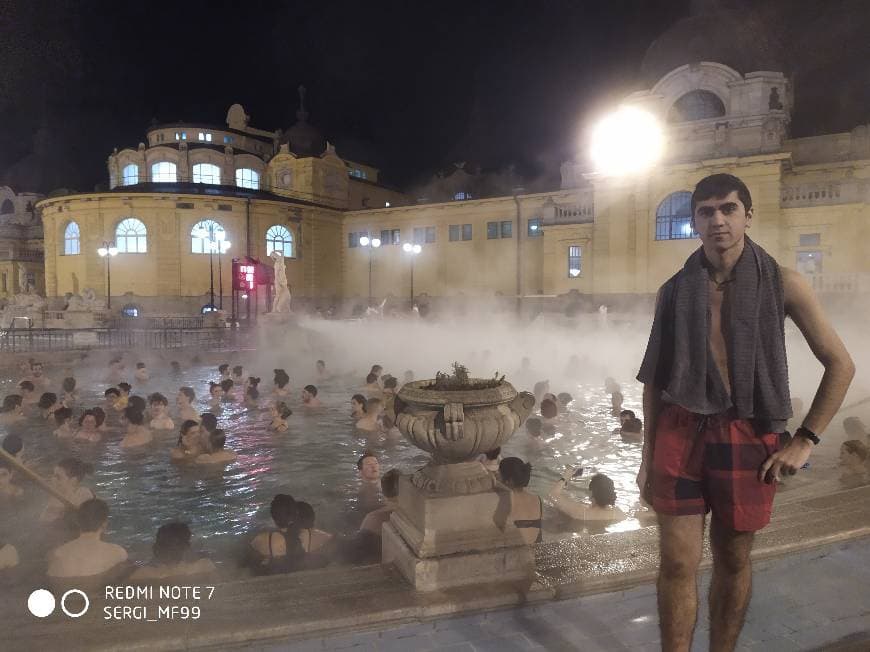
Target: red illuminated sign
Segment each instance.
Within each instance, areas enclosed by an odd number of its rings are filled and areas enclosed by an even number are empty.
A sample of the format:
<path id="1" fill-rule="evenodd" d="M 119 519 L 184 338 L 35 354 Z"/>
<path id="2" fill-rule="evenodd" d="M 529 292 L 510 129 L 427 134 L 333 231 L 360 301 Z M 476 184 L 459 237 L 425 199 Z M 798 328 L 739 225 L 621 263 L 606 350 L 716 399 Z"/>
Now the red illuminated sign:
<path id="1" fill-rule="evenodd" d="M 257 272 L 257 261 L 249 257 L 244 259 L 237 259 L 233 260 L 233 289 L 245 292 L 254 291 L 258 283 Z"/>

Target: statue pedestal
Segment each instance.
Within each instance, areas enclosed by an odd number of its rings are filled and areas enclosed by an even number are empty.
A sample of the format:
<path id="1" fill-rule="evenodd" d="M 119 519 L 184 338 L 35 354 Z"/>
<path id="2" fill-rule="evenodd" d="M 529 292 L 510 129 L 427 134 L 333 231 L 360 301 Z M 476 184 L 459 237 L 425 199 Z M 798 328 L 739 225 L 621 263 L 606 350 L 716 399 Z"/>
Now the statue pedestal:
<path id="1" fill-rule="evenodd" d="M 382 562 L 394 564 L 404 577 L 419 591 L 431 591 L 466 585 L 522 580 L 531 583 L 534 576 L 534 550 L 523 541 L 520 533 L 509 519 L 511 497 L 509 490 L 495 490 L 495 483 L 479 462 L 467 462 L 447 465 L 429 465 L 412 476 L 400 478 L 398 505 L 382 532 Z M 433 476 L 437 476 L 438 482 L 432 482 Z"/>

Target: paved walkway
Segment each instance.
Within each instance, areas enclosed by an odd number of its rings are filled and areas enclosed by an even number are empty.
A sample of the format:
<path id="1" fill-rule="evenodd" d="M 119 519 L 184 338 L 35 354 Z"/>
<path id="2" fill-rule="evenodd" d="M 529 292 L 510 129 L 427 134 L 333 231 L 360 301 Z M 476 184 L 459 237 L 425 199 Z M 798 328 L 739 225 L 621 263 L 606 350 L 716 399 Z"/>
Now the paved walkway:
<path id="1" fill-rule="evenodd" d="M 660 650 L 654 586 L 649 584 L 625 591 L 601 594 L 513 609 L 412 624 L 401 627 L 299 642 L 276 643 L 248 648 L 271 652 L 301 652 L 333 650 L 392 652 L 507 652 L 528 650 L 634 652 Z M 792 652 L 800 650 L 870 650 L 870 538 L 756 563 L 754 594 L 738 649 L 743 651 Z M 693 651 L 707 650 L 708 626 L 704 594 Z M 701 589 L 705 595 L 709 584 L 709 572 L 703 574 Z"/>

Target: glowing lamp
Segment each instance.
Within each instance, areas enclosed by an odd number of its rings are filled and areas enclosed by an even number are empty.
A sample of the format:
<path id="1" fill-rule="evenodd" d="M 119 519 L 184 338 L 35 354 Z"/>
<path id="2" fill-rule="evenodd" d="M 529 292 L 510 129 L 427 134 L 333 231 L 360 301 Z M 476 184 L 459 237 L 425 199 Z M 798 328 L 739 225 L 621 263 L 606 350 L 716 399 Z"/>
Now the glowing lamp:
<path id="1" fill-rule="evenodd" d="M 572 277 L 578 277 L 580 274 L 580 270 L 575 268 L 571 268 L 573 269 L 569 269 L 569 275 Z"/>
<path id="2" fill-rule="evenodd" d="M 413 253 L 415 254 L 419 254 L 422 250 L 422 249 L 421 245 L 417 244 L 415 244 L 412 249 Z"/>
<path id="3" fill-rule="evenodd" d="M 628 175 L 640 173 L 648 169 L 662 157 L 664 141 L 662 129 L 656 118 L 648 112 L 636 107 L 623 106 L 602 119 L 595 127 L 592 133 L 591 156 L 597 171 L 609 175 Z"/>
<path id="4" fill-rule="evenodd" d="M 385 201 L 385 207 L 389 208 L 391 204 L 387 201 L 386 203 Z"/>
<path id="5" fill-rule="evenodd" d="M 412 251 L 413 247 L 411 244 L 407 242 L 403 244 L 403 249 L 406 253 L 410 253 Z"/>
<path id="6" fill-rule="evenodd" d="M 381 240 L 378 238 L 373 238 L 371 241 L 371 246 L 375 248 L 377 248 L 381 246 Z"/>
<path id="7" fill-rule="evenodd" d="M 359 238 L 359 244 L 363 247 L 364 247 L 368 246 L 370 242 L 370 238 L 367 236 L 363 236 Z"/>

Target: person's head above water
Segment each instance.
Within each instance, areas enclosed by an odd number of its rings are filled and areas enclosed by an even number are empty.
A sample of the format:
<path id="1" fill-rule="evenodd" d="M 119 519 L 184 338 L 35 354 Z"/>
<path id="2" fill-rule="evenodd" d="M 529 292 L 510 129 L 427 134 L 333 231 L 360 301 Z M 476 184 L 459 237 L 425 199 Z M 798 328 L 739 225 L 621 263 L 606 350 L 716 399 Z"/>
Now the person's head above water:
<path id="1" fill-rule="evenodd" d="M 354 411 L 363 412 L 365 411 L 366 402 L 366 398 L 361 394 L 354 394 L 351 399 L 351 404 Z"/>
<path id="2" fill-rule="evenodd" d="M 128 383 L 124 382 L 120 382 L 117 386 L 120 391 L 122 395 L 129 395 L 133 387 Z"/>
<path id="3" fill-rule="evenodd" d="M 8 434 L 3 439 L 0 447 L 10 455 L 15 456 L 23 449 L 23 440 L 18 434 Z"/>
<path id="4" fill-rule="evenodd" d="M 74 481 L 78 483 L 87 475 L 93 473 L 93 466 L 78 459 L 70 456 L 59 461 L 56 465 L 55 477 L 57 477 L 57 470 L 63 471 L 67 479 Z"/>
<path id="5" fill-rule="evenodd" d="M 225 363 L 222 364 L 218 366 L 218 370 L 221 375 L 223 375 L 227 373 L 229 369 L 229 364 Z"/>
<path id="6" fill-rule="evenodd" d="M 376 364 L 372 366 L 370 374 L 371 373 L 372 373 L 379 377 L 383 371 L 383 367 L 378 364 Z"/>
<path id="7" fill-rule="evenodd" d="M 128 405 L 123 411 L 123 415 L 129 424 L 137 426 L 143 425 L 144 421 L 144 412 L 136 406 L 132 405 Z"/>
<path id="8" fill-rule="evenodd" d="M 326 367 L 326 364 L 324 360 L 317 360 L 316 362 L 316 366 L 317 370 L 322 371 L 324 371 Z"/>
<path id="9" fill-rule="evenodd" d="M 593 501 L 597 505 L 602 507 L 613 506 L 616 500 L 616 494 L 613 481 L 607 476 L 603 474 L 596 474 L 591 479 L 589 485 L 589 491 Z"/>
<path id="10" fill-rule="evenodd" d="M 525 422 L 527 433 L 534 438 L 540 437 L 542 429 L 542 424 L 540 419 L 533 417 L 531 417 L 526 420 L 526 424 Z"/>
<path id="11" fill-rule="evenodd" d="M 357 467 L 361 477 L 364 481 L 373 482 L 377 481 L 380 477 L 379 462 L 377 457 L 372 452 L 367 450 L 363 454 L 357 461 Z"/>
<path id="12" fill-rule="evenodd" d="M 285 494 L 277 494 L 270 503 L 270 513 L 274 523 L 280 529 L 286 529 L 295 523 L 298 518 L 298 511 L 297 504 L 291 495 Z"/>
<path id="13" fill-rule="evenodd" d="M 98 425 L 98 420 L 92 408 L 83 412 L 79 418 L 78 422 L 79 426 L 90 430 L 95 429 Z"/>
<path id="14" fill-rule="evenodd" d="M 106 399 L 114 400 L 120 397 L 121 393 L 117 387 L 111 387 L 105 390 L 104 395 Z"/>
<path id="15" fill-rule="evenodd" d="M 302 396 L 304 400 L 309 400 L 317 396 L 318 390 L 316 386 L 308 384 L 304 387 Z"/>
<path id="16" fill-rule="evenodd" d="M 41 395 L 37 405 L 41 409 L 45 410 L 49 409 L 54 406 L 57 402 L 57 396 L 55 393 L 47 392 Z"/>
<path id="17" fill-rule="evenodd" d="M 300 501 L 296 502 L 297 514 L 296 522 L 299 528 L 305 530 L 314 528 L 316 516 L 313 508 L 309 503 Z"/>
<path id="18" fill-rule="evenodd" d="M 103 501 L 96 498 L 92 498 L 82 503 L 78 508 L 76 514 L 76 518 L 79 528 L 82 533 L 93 533 L 98 532 L 106 526 L 109 514 L 109 509 L 107 504 Z"/>
<path id="19" fill-rule="evenodd" d="M 572 395 L 566 392 L 560 392 L 557 396 L 558 402 L 561 406 L 566 407 L 573 401 Z"/>
<path id="20" fill-rule="evenodd" d="M 383 403 L 380 399 L 376 398 L 371 398 L 366 401 L 365 408 L 365 413 L 368 415 L 374 415 L 376 416 L 380 414 L 383 408 Z"/>
<path id="21" fill-rule="evenodd" d="M 622 433 L 638 434 L 642 433 L 643 429 L 642 423 L 640 419 L 634 417 L 626 420 L 621 427 Z"/>
<path id="22" fill-rule="evenodd" d="M 193 388 L 184 386 L 180 388 L 177 396 L 177 400 L 182 398 L 182 401 L 186 400 L 188 404 L 193 402 L 195 399 L 195 392 Z"/>
<path id="23" fill-rule="evenodd" d="M 200 415 L 200 424 L 206 431 L 210 432 L 214 431 L 217 427 L 217 419 L 214 414 L 209 412 L 205 412 Z"/>
<path id="24" fill-rule="evenodd" d="M 378 376 L 374 373 L 372 372 L 367 375 L 366 380 L 366 384 L 373 384 L 377 382 L 378 378 Z"/>
<path id="25" fill-rule="evenodd" d="M 174 565 L 182 561 L 189 550 L 192 534 L 187 524 L 180 522 L 171 522 L 161 526 L 158 530 L 152 549 L 155 560 L 161 564 Z"/>
<path id="26" fill-rule="evenodd" d="M 226 393 L 230 392 L 233 388 L 234 382 L 230 377 L 221 381 L 220 386 L 222 390 Z"/>
<path id="27" fill-rule="evenodd" d="M 35 391 L 35 387 L 34 383 L 28 380 L 24 380 L 19 383 L 18 387 L 19 387 L 20 391 L 27 393 L 31 393 Z"/>
<path id="28" fill-rule="evenodd" d="M 2 413 L 11 413 L 17 411 L 22 406 L 23 400 L 21 396 L 16 394 L 12 394 L 4 397 L 2 407 Z"/>
<path id="29" fill-rule="evenodd" d="M 102 408 L 98 407 L 94 407 L 91 411 L 96 419 L 97 423 L 97 427 L 99 427 L 105 422 L 106 418 L 106 413 Z"/>
<path id="30" fill-rule="evenodd" d="M 232 372 L 233 375 L 236 379 L 241 380 L 242 376 L 243 376 L 244 370 L 242 365 L 237 365 L 233 367 Z"/>
<path id="31" fill-rule="evenodd" d="M 284 369 L 274 369 L 274 383 L 277 387 L 282 388 L 288 384 L 290 380 L 289 376 Z"/>
<path id="32" fill-rule="evenodd" d="M 133 395 L 129 397 L 128 405 L 144 413 L 147 407 L 146 400 L 142 397 L 137 395 Z"/>
<path id="33" fill-rule="evenodd" d="M 74 392 L 77 385 L 75 377 L 65 377 L 62 382 L 62 388 L 65 392 L 70 393 Z"/>
<path id="34" fill-rule="evenodd" d="M 558 414 L 558 407 L 555 401 L 549 398 L 542 401 L 540 407 L 541 416 L 546 419 L 550 419 L 555 418 Z"/>
<path id="35" fill-rule="evenodd" d="M 383 386 L 385 390 L 395 390 L 398 384 L 398 380 L 392 376 L 388 376 L 384 378 Z"/>
<path id="36" fill-rule="evenodd" d="M 691 198 L 691 225 L 700 238 L 705 248 L 709 250 L 722 251 L 729 249 L 742 241 L 746 230 L 751 224 L 753 209 L 750 191 L 742 180 L 730 174 L 720 173 L 705 177 L 697 184 Z"/>
<path id="37" fill-rule="evenodd" d="M 168 406 L 168 400 L 162 393 L 156 392 L 149 395 L 148 400 L 149 405 L 153 406 L 155 405 Z"/>
<path id="38" fill-rule="evenodd" d="M 514 457 L 509 457 L 502 460 L 499 465 L 499 476 L 503 484 L 512 489 L 517 489 L 527 487 L 530 481 L 532 467 L 530 463 L 523 462 L 520 458 Z"/>
<path id="39" fill-rule="evenodd" d="M 146 367 L 146 363 L 142 362 L 137 362 L 136 365 L 136 369 L 138 370 L 147 368 Z"/>
<path id="40" fill-rule="evenodd" d="M 73 413 L 72 409 L 65 407 L 61 407 L 54 412 L 54 417 L 56 425 L 61 426 L 72 418 Z"/>
<path id="41" fill-rule="evenodd" d="M 293 413 L 291 408 L 283 401 L 279 401 L 274 404 L 275 413 L 281 418 L 285 420 L 290 417 Z"/>

